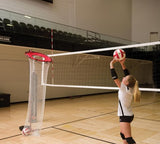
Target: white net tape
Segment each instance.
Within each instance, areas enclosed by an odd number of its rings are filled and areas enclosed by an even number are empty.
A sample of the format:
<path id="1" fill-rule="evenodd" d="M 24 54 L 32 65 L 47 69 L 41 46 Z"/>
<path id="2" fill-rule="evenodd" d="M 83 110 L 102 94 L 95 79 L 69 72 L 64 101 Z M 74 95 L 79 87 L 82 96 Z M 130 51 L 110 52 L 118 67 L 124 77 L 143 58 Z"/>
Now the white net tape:
<path id="1" fill-rule="evenodd" d="M 139 44 L 128 45 L 124 46 L 120 46 L 107 48 L 96 49 L 90 50 L 81 51 L 73 52 L 62 53 L 58 54 L 53 54 L 47 56 L 51 57 L 62 56 L 71 55 L 82 54 L 89 53 L 98 52 L 109 51 L 119 49 L 127 49 L 131 48 L 144 47 L 149 46 L 160 45 L 160 41 L 156 42 L 152 42 Z"/>

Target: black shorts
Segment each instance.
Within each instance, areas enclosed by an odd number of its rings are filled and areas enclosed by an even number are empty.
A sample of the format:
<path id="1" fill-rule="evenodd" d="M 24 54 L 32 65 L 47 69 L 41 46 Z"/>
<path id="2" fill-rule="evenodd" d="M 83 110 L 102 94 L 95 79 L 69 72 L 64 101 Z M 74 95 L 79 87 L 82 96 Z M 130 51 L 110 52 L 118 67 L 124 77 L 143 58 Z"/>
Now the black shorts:
<path id="1" fill-rule="evenodd" d="M 131 123 L 133 120 L 134 119 L 134 115 L 132 116 L 120 116 L 119 119 L 120 122 L 126 122 Z"/>

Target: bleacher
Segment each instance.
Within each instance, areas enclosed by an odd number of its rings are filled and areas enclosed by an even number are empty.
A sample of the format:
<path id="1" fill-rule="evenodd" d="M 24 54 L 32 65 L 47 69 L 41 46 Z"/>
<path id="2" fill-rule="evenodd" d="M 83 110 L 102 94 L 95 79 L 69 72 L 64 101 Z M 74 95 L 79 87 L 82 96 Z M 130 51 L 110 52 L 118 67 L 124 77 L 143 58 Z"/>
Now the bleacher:
<path id="1" fill-rule="evenodd" d="M 0 43 L 4 43 L 14 45 L 24 46 L 31 47 L 46 49 L 51 49 L 51 30 L 53 30 L 53 49 L 55 50 L 70 51 L 78 51 L 85 50 L 102 48 L 120 46 L 125 45 L 134 44 L 133 42 L 126 40 L 106 35 L 91 31 L 81 29 L 61 24 L 33 17 L 30 19 L 26 18 L 23 14 L 20 14 L 8 11 L 2 10 L 0 8 Z M 139 50 L 139 48 L 138 48 L 133 50 L 130 49 L 126 50 L 128 59 L 129 58 L 134 58 L 141 59 L 152 60 L 154 55 L 155 51 L 149 52 L 151 51 Z M 103 53 L 99 53 L 97 54 L 112 56 L 113 52 L 114 51 L 108 51 L 110 52 Z M 159 47 L 158 50 L 159 52 Z"/>
<path id="2" fill-rule="evenodd" d="M 8 16 L 13 12 L 10 12 L 7 11 L 5 15 L 8 15 L 5 17 L 6 16 L 0 14 L 0 43 L 5 43 L 15 45 L 31 47 L 34 47 L 46 49 L 51 49 L 51 28 L 53 31 L 53 41 L 54 49 L 56 50 L 71 51 L 75 51 L 92 49 L 105 47 L 109 47 L 122 45 L 121 43 L 112 41 L 106 39 L 102 39 L 98 33 L 80 29 L 52 22 L 49 22 L 49 24 L 54 26 L 41 25 L 41 23 L 31 23 L 30 20 L 24 20 L 24 15 L 18 14 L 14 14 L 15 17 L 16 18 Z M 31 18 L 35 20 L 39 18 L 37 18 Z M 88 35 L 88 33 L 92 33 L 92 35 Z M 23 17 L 20 20 L 19 17 Z M 42 20 L 40 21 L 44 21 L 46 20 Z M 95 36 L 98 35 L 98 37 Z"/>

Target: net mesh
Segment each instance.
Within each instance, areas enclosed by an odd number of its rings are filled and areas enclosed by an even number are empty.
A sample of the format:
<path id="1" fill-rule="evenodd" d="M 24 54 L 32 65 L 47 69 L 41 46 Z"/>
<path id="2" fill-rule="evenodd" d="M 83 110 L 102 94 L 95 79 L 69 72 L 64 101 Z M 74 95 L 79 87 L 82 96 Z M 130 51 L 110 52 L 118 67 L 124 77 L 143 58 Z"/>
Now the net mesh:
<path id="1" fill-rule="evenodd" d="M 119 48 L 123 49 L 126 53 L 127 57 L 126 61 L 126 65 L 132 75 L 134 75 L 139 82 L 139 87 L 140 85 L 141 90 L 155 90 L 159 91 L 157 83 L 158 75 L 158 71 L 156 70 L 158 66 L 155 62 L 155 56 L 160 49 L 159 46 L 160 42 L 153 42 L 151 43 L 146 43 L 133 45 L 123 46 L 108 48 L 104 48 L 84 51 L 70 52 L 60 53 L 51 55 L 47 55 L 53 58 L 54 78 L 49 71 L 48 81 L 46 84 L 48 86 L 68 87 L 87 88 L 110 89 L 117 89 L 111 77 L 109 65 L 110 62 L 113 58 L 112 54 L 114 50 Z M 117 72 L 120 79 L 124 76 L 122 69 L 119 63 L 115 63 L 115 68 Z M 51 67 L 50 70 L 51 72 Z"/>

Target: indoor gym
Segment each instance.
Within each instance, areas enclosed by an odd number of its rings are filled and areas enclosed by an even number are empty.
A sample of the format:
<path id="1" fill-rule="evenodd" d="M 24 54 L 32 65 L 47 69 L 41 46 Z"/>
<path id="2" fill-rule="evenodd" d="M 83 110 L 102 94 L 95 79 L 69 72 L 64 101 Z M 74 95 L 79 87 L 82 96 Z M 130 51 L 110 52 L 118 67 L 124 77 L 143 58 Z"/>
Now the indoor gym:
<path id="1" fill-rule="evenodd" d="M 2 105 L 0 109 L 1 116 L 0 125 L 0 142 L 4 144 L 33 143 L 42 144 L 51 143 L 66 144 L 70 143 L 79 144 L 90 143 L 101 144 L 106 143 L 117 144 L 122 143 L 119 133 L 119 121 L 117 115 L 117 103 L 118 105 L 117 91 L 108 91 L 106 92 L 99 90 L 82 89 L 76 88 L 67 88 L 55 87 L 57 88 L 47 87 L 46 91 L 47 99 L 45 105 L 45 109 L 43 123 L 40 137 L 28 136 L 23 136 L 19 130 L 19 126 L 24 124 L 26 118 L 29 83 L 29 71 L 28 60 L 24 53 L 31 49 L 42 53 L 49 54 L 61 51 L 65 51 L 64 48 L 68 47 L 68 51 L 73 52 L 73 42 L 71 48 L 71 45 L 68 41 L 63 43 L 57 39 L 52 43 L 55 45 L 48 44 L 47 39 L 41 37 L 35 38 L 35 36 L 31 37 L 21 33 L 15 36 L 5 27 L 4 31 L 1 31 L 1 42 L 0 46 L 1 52 L 1 78 L 1 103 Z M 132 124 L 132 134 L 137 143 L 146 144 L 152 143 L 157 144 L 160 140 L 159 122 L 160 122 L 159 104 L 160 100 L 159 96 L 159 92 L 144 91 L 142 94 L 140 103 L 133 103 L 133 110 L 135 114 L 135 118 Z M 159 58 L 158 60 L 159 52 L 159 48 L 157 46 L 153 56 L 150 51 L 156 47 L 143 48 L 139 52 L 138 59 L 143 56 L 143 60 L 151 61 L 148 59 L 151 58 L 155 60 L 153 65 L 149 62 L 150 67 L 150 72 L 155 72 L 153 77 L 149 75 L 149 79 L 155 88 L 159 88 Z M 76 45 L 76 51 L 87 50 L 87 48 L 91 49 L 95 49 L 95 37 L 97 40 L 97 34 L 80 29 L 78 29 L 82 36 L 84 32 L 88 42 L 86 45 Z M 2 21 L 4 22 L 4 16 L 13 23 L 13 19 L 17 18 L 20 23 L 23 19 L 19 19 L 20 13 L 24 13 L 21 8 L 18 13 L 14 13 L 15 10 L 11 11 L 7 11 L 2 8 L 8 9 L 7 4 L 8 0 L 1 4 L 2 11 L 1 14 Z M 127 45 L 133 44 L 131 42 L 115 38 L 116 43 L 108 43 L 111 41 L 110 36 L 104 39 L 110 39 L 105 43 L 96 45 L 97 48 L 111 47 L 120 46 L 120 44 Z M 157 33 L 149 33 L 151 34 L 148 40 L 141 40 L 131 39 L 137 41 L 146 42 L 157 41 Z M 41 6 L 53 6 L 61 2 L 66 3 L 62 0 L 58 3 L 56 0 L 53 3 L 39 2 Z M 10 94 L 10 102 L 7 106 L 3 106 L 3 100 L 5 100 L 7 94 Z M 143 83 L 142 87 L 154 87 L 148 83 Z M 129 53 L 127 57 L 129 62 L 134 56 Z M 56 28 L 64 31 L 67 26 L 61 26 Z M 50 67 L 53 72 L 54 70 L 54 60 Z M 93 61 L 99 59 L 96 56 L 89 59 Z M 120 36 L 123 38 L 130 39 L 129 37 L 123 35 L 124 33 Z M 35 0 L 32 4 L 37 4 L 39 0 Z M 53 78 L 52 72 L 49 76 L 49 78 Z M 68 1 L 72 4 L 75 5 L 74 1 Z M 27 6 L 33 2 L 26 2 Z M 109 53 L 109 58 L 111 61 L 112 57 Z M 79 62 L 81 57 L 75 59 Z M 22 4 L 17 0 L 17 5 Z M 73 18 L 72 25 L 76 22 Z M 77 4 L 82 4 L 76 0 Z M 134 54 L 138 53 L 137 50 Z M 29 24 L 31 21 L 27 21 Z M 5 26 L 3 22 L 3 28 Z M 103 37 L 102 37 L 98 39 L 103 39 Z M 106 57 L 103 54 L 102 57 Z M 138 64 L 135 62 L 136 63 L 133 67 Z M 72 29 L 74 32 L 75 28 Z M 86 28 L 90 30 L 91 28 Z"/>

